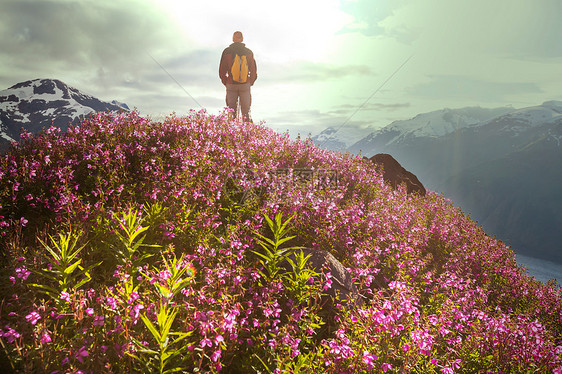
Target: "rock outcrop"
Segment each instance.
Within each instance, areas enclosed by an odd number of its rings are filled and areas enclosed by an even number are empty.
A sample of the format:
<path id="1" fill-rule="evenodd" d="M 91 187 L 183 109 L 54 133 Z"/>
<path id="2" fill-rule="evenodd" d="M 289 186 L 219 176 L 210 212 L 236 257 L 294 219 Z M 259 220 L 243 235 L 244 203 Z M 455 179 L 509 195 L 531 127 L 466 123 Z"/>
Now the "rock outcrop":
<path id="1" fill-rule="evenodd" d="M 408 194 L 415 193 L 419 194 L 421 196 L 425 196 L 426 192 L 426 189 L 416 176 L 402 167 L 400 163 L 389 154 L 377 154 L 369 159 L 373 164 L 382 169 L 383 179 L 394 188 L 395 188 L 404 183 Z"/>
<path id="2" fill-rule="evenodd" d="M 338 303 L 347 304 L 354 303 L 360 296 L 356 286 L 353 282 L 352 277 L 348 270 L 330 253 L 324 250 L 307 248 L 306 248 L 291 251 L 287 256 L 294 261 L 296 252 L 302 251 L 305 256 L 311 255 L 307 262 L 307 267 L 318 273 L 326 274 L 330 273 L 331 287 L 324 292 L 331 300 L 324 300 L 331 302 L 337 299 Z M 283 261 L 280 265 L 288 271 L 292 271 L 288 261 Z"/>

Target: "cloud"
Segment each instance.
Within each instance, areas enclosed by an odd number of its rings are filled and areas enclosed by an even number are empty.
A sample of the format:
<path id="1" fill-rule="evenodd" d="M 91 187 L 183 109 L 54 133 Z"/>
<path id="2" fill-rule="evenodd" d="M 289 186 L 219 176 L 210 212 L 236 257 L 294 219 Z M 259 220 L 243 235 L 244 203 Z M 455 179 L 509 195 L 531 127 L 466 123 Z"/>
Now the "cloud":
<path id="1" fill-rule="evenodd" d="M 408 89 L 408 93 L 426 99 L 460 99 L 467 103 L 471 102 L 494 102 L 509 101 L 509 97 L 516 95 L 521 95 L 539 93 L 543 91 L 537 84 L 529 82 L 497 82 L 480 80 L 469 76 L 455 75 L 428 75 L 429 81 L 424 83 L 418 84 Z"/>
<path id="2" fill-rule="evenodd" d="M 432 49 L 438 46 L 442 48 L 480 51 L 492 54 L 526 59 L 530 56 L 546 58 L 562 57 L 562 44 L 559 39 L 562 34 L 562 23 L 559 18 L 562 13 L 562 2 L 555 0 L 517 1 L 509 0 L 473 0 L 468 2 L 441 0 L 414 1 L 410 0 L 343 0 L 341 6 L 342 10 L 353 16 L 354 20 L 342 29 L 342 33 L 356 32 L 371 37 L 390 38 L 409 46 L 419 40 L 418 47 Z"/>
<path id="3" fill-rule="evenodd" d="M 164 76 L 167 80 L 172 78 L 183 84 L 194 86 L 201 88 L 221 84 L 218 75 L 218 70 L 220 55 L 217 51 L 207 50 L 196 50 L 178 53 L 169 57 L 160 59 L 152 54 L 149 55 L 152 61 L 146 66 L 146 70 L 151 72 L 150 75 L 154 81 L 160 82 Z"/>
<path id="4" fill-rule="evenodd" d="M 263 77 L 262 81 L 267 82 L 281 83 L 297 82 L 304 83 L 323 82 L 331 80 L 336 80 L 352 76 L 365 76 L 372 75 L 373 71 L 369 66 L 363 65 L 336 65 L 328 63 L 320 63 L 308 61 L 301 61 L 281 63 L 274 63 L 268 62 L 261 66 L 258 60 L 258 77 Z"/>
<path id="5" fill-rule="evenodd" d="M 306 110 L 282 111 L 268 117 L 266 124 L 269 127 L 279 132 L 287 132 L 294 137 L 298 135 L 306 138 L 309 134 L 316 135 L 330 127 L 337 129 L 339 134 L 346 138 L 359 138 L 361 134 L 365 135 L 368 131 L 366 129 L 375 125 L 375 121 L 353 118 L 349 118 L 349 113 L 343 111 L 335 110 L 324 111 L 315 109 L 310 109 Z M 384 124 L 377 124 L 378 128 Z M 385 125 L 390 122 L 384 122 Z"/>
<path id="6" fill-rule="evenodd" d="M 396 10 L 400 8 L 407 3 L 407 0 L 379 0 L 375 1 L 369 0 L 343 0 L 341 3 L 341 9 L 354 17 L 354 22 L 345 26 L 341 31 L 342 33 L 351 32 L 358 32 L 368 36 L 374 36 L 383 34 L 387 31 L 379 24 L 383 21 L 394 14 Z"/>
<path id="7" fill-rule="evenodd" d="M 151 62 L 146 52 L 158 53 L 162 49 L 168 49 L 181 41 L 175 33 L 176 29 L 171 26 L 162 27 L 166 20 L 167 15 L 153 2 L 146 0 L 133 1 L 93 0 L 78 1 L 60 0 L 4 0 L 0 14 L 0 49 L 3 53 L 0 57 L 0 62 L 7 73 L 2 79 L 2 84 L 7 85 L 34 78 L 57 78 L 86 91 L 97 93 L 123 83 L 141 80 L 146 65 Z"/>
<path id="8" fill-rule="evenodd" d="M 58 0 L 6 0 L 0 18 L 3 30 L 0 45 L 3 51 L 9 53 L 25 54 L 34 63 L 42 62 L 61 63 L 69 63 L 75 68 L 80 64 L 89 65 L 94 63 L 105 65 L 123 64 L 127 59 L 161 43 L 169 37 L 161 26 L 164 15 L 153 3 L 146 1 L 123 1 L 117 2 L 109 0 L 64 1 Z"/>
<path id="9" fill-rule="evenodd" d="M 307 110 L 281 111 L 268 117 L 266 124 L 271 128 L 279 132 L 283 132 L 288 131 L 293 137 L 299 134 L 302 136 L 306 136 L 309 134 L 315 134 L 330 126 L 338 126 L 346 119 L 342 116 L 340 116 L 314 109 L 309 109 Z"/>
<path id="10" fill-rule="evenodd" d="M 519 11 L 511 14 L 510 20 L 511 25 L 523 26 L 521 27 L 511 27 L 510 32 L 506 35 L 510 35 L 509 42 L 510 51 L 515 57 L 536 56 L 547 58 L 562 57 L 562 44 L 560 39 L 562 35 L 562 22 L 560 22 L 560 16 L 562 13 L 562 3 L 558 0 L 539 0 L 535 2 L 531 2 L 519 7 Z"/>
<path id="11" fill-rule="evenodd" d="M 3 0 L 0 16 L 0 61 L 5 75 L 0 76 L 0 83 L 7 88 L 15 83 L 36 78 L 56 78 L 87 93 L 105 100 L 117 99 L 148 113 L 179 110 L 187 106 L 198 107 L 167 74 L 175 79 L 203 105 L 219 103 L 218 99 L 212 100 L 214 90 L 222 90 L 217 71 L 220 52 L 207 49 L 195 49 L 175 23 L 171 21 L 167 10 L 155 2 L 147 0 L 126 0 L 122 1 L 106 0 Z"/>
<path id="12" fill-rule="evenodd" d="M 198 111 L 202 109 L 194 100 L 184 93 L 172 91 L 168 94 L 164 93 L 155 94 L 154 92 L 146 93 L 139 91 L 128 91 L 126 96 L 124 96 L 124 100 L 131 108 L 135 107 L 139 109 L 138 104 L 142 103 L 142 108 L 141 112 L 158 118 L 175 113 L 179 115 L 185 115 L 192 109 Z M 225 106 L 224 99 L 215 97 L 202 95 L 193 97 L 205 108 L 221 108 Z"/>
<path id="13" fill-rule="evenodd" d="M 361 107 L 360 111 L 375 111 L 379 112 L 381 111 L 390 112 L 410 107 L 412 105 L 409 103 L 390 103 L 386 104 L 382 103 L 367 103 Z M 339 105 L 337 110 L 330 111 L 330 113 L 337 114 L 351 114 L 360 107 L 356 105 L 346 104 L 344 105 Z"/>
<path id="14" fill-rule="evenodd" d="M 191 2 L 179 0 L 1 0 L 0 21 L 0 89 L 34 78 L 55 78 L 101 99 L 122 101 L 148 115 L 179 113 L 198 107 L 189 95 L 213 113 L 224 107 L 224 88 L 218 78 L 218 67 L 221 51 L 230 43 L 233 30 L 243 30 L 246 44 L 254 51 L 258 65 L 258 81 L 252 90 L 256 120 L 265 119 L 271 127 L 299 128 L 303 134 L 344 123 L 406 56 L 413 53 L 415 57 L 383 90 L 354 114 L 346 127 L 379 126 L 442 106 L 490 105 L 539 102 L 559 96 L 559 63 L 562 52 L 562 23 L 558 21 L 562 3 L 558 0 L 541 0 L 526 2 L 507 0 L 459 2 L 447 0 L 309 0 L 290 0 L 276 4 L 254 0 L 240 0 L 239 5 L 252 10 L 234 18 L 228 0 Z"/>

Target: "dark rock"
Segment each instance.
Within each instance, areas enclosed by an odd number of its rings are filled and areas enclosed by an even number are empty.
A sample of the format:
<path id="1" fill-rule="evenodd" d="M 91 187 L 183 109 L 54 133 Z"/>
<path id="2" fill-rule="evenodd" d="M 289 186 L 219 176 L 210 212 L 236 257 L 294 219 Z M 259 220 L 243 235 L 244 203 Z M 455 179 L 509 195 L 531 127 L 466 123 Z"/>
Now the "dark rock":
<path id="1" fill-rule="evenodd" d="M 55 94 L 55 88 L 54 90 L 55 85 L 53 81 L 44 79 L 45 80 L 41 80 L 40 84 L 34 87 L 34 91 L 33 89 L 34 94 L 38 95 L 47 93 L 48 94 Z"/>
<path id="2" fill-rule="evenodd" d="M 334 332 L 338 329 L 339 322 L 337 317 L 341 311 L 337 304 L 347 307 L 360 306 L 363 302 L 363 297 L 358 291 L 348 270 L 329 252 L 322 250 L 307 248 L 291 250 L 287 257 L 294 261 L 296 253 L 302 251 L 305 256 L 311 255 L 306 264 L 306 267 L 320 274 L 326 274 L 330 273 L 331 287 L 321 293 L 319 304 L 321 307 L 319 314 L 325 323 L 316 333 L 315 338 L 316 342 L 333 337 Z M 284 260 L 279 265 L 288 272 L 292 272 L 292 268 L 288 261 Z"/>
<path id="3" fill-rule="evenodd" d="M 426 196 L 426 189 L 416 176 L 402 167 L 398 161 L 388 154 L 377 154 L 369 159 L 371 162 L 382 169 L 383 179 L 387 182 L 394 188 L 396 188 L 404 182 L 408 194 L 417 193 L 421 196 Z"/>
<path id="4" fill-rule="evenodd" d="M 343 305 L 347 305 L 356 302 L 360 296 L 356 286 L 353 282 L 351 275 L 341 262 L 336 259 L 331 253 L 323 250 L 307 248 L 293 250 L 287 255 L 291 260 L 295 261 L 295 253 L 302 251 L 305 256 L 311 255 L 307 262 L 307 267 L 318 273 L 331 274 L 332 287 L 324 291 L 329 300 L 324 299 L 322 303 L 334 304 L 333 301 L 337 298 L 338 302 Z M 284 260 L 280 265 L 287 271 L 292 271 L 290 264 Z"/>

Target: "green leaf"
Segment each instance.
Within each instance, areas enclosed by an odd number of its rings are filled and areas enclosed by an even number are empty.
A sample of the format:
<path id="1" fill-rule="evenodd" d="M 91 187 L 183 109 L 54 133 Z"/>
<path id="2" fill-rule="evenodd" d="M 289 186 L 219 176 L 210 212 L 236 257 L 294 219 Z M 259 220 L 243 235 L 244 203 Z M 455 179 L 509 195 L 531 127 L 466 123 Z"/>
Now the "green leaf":
<path id="1" fill-rule="evenodd" d="M 60 292 L 52 287 L 42 284 L 34 284 L 36 283 L 28 285 L 34 288 L 38 288 L 41 291 L 45 293 L 54 298 L 58 298 L 60 296 Z"/>
<path id="2" fill-rule="evenodd" d="M 179 342 L 187 338 L 192 335 L 192 331 L 185 333 L 173 333 L 169 335 L 180 334 L 182 335 L 172 341 L 171 345 L 174 345 Z M 187 346 L 183 346 L 186 348 L 187 348 Z"/>
<path id="3" fill-rule="evenodd" d="M 273 221 L 267 216 L 264 216 L 264 218 L 266 221 L 269 227 L 272 231 L 274 231 L 274 227 L 275 225 Z M 276 219 L 279 215 L 279 214 L 276 217 Z"/>
<path id="4" fill-rule="evenodd" d="M 183 368 L 179 367 L 177 367 L 175 368 L 169 369 L 164 371 L 163 374 L 179 372 L 179 371 L 183 371 Z"/>
<path id="5" fill-rule="evenodd" d="M 28 269 L 32 272 L 36 274 L 56 282 L 58 281 L 58 278 L 53 275 L 49 274 L 51 273 L 55 273 L 51 270 L 47 269 L 40 270 Z M 57 272 L 58 273 L 60 274 L 61 273 Z"/>
<path id="6" fill-rule="evenodd" d="M 162 337 L 154 325 L 145 315 L 141 315 L 141 318 L 153 336 L 156 340 L 156 341 L 160 343 L 162 339 Z"/>
<path id="7" fill-rule="evenodd" d="M 91 280 L 89 273 L 86 273 L 84 278 L 76 284 L 74 288 L 78 289 L 79 288 L 83 285 Z"/>
<path id="8" fill-rule="evenodd" d="M 67 255 L 68 262 L 72 261 L 85 247 L 87 245 L 84 245 L 78 248 L 73 252 L 72 251 L 72 250 L 76 245 L 79 237 L 77 236 L 76 236 L 74 241 L 70 247 L 69 246 L 70 250 L 71 253 Z M 71 235 L 69 232 L 69 236 Z M 67 238 L 70 239 L 70 237 Z M 69 244 L 64 244 L 67 245 Z"/>
<path id="9" fill-rule="evenodd" d="M 162 336 L 167 336 L 175 319 L 178 312 L 177 310 L 172 310 L 169 314 L 169 311 L 163 307 L 162 308 L 166 311 L 162 313 L 165 315 L 164 320 L 163 326 L 161 326 L 161 330 Z"/>
<path id="10" fill-rule="evenodd" d="M 103 262 L 103 260 L 97 263 L 95 263 L 89 266 L 85 269 L 84 268 L 84 272 L 87 274 L 88 273 L 94 268 L 102 264 Z"/>
<path id="11" fill-rule="evenodd" d="M 276 244 L 277 247 L 282 246 L 280 245 L 294 238 L 296 237 L 294 236 L 290 236 L 292 237 L 287 237 L 279 239 Z"/>
<path id="12" fill-rule="evenodd" d="M 73 273 L 75 269 L 79 266 L 82 260 L 83 259 L 78 259 L 75 263 L 69 266 L 64 269 L 64 274 L 65 274 L 69 275 Z"/>
<path id="13" fill-rule="evenodd" d="M 271 247 L 275 246 L 275 241 L 262 235 L 258 233 L 255 234 L 262 240 L 258 240 L 258 244 L 259 243 L 263 245 L 268 245 L 268 243 Z"/>
<path id="14" fill-rule="evenodd" d="M 294 214 L 288 218 L 280 227 L 279 233 L 280 232 L 285 232 L 286 227 L 287 227 L 290 222 L 295 216 Z M 280 225 L 282 217 L 280 212 L 275 219 L 278 221 L 278 227 Z M 277 218 L 278 216 L 278 220 Z"/>
<path id="15" fill-rule="evenodd" d="M 129 235 L 129 240 L 131 243 L 134 242 L 137 237 L 141 234 L 148 230 L 148 227 L 140 227 L 142 228 L 138 229 Z M 140 244 L 145 239 L 146 235 L 139 239 Z"/>
<path id="16" fill-rule="evenodd" d="M 147 348 L 138 348 L 137 351 L 138 352 L 146 354 L 154 355 L 158 355 L 158 352 Z M 144 347 L 140 342 L 138 343 L 140 347 Z M 138 357 L 132 356 L 139 360 L 141 359 Z"/>
<path id="17" fill-rule="evenodd" d="M 51 255 L 57 262 L 61 262 L 61 257 L 54 251 L 44 242 L 40 239 L 38 239 L 42 245 Z M 54 242 L 54 239 L 50 236 L 49 236 L 53 242 Z"/>
<path id="18" fill-rule="evenodd" d="M 267 251 L 269 252 L 267 254 L 263 254 L 259 252 L 255 251 L 250 251 L 253 253 L 267 261 L 269 261 L 271 260 L 273 256 L 271 252 Z"/>

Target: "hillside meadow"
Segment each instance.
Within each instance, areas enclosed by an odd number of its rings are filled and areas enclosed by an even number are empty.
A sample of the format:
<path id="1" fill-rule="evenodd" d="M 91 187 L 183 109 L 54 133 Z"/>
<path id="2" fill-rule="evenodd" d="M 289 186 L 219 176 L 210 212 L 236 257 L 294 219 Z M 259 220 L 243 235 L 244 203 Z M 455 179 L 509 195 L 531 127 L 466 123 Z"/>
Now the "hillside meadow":
<path id="1" fill-rule="evenodd" d="M 310 140 L 291 140 L 287 134 L 278 134 L 264 126 L 229 120 L 229 114 L 211 115 L 203 111 L 155 122 L 136 113 L 101 113 L 62 133 L 54 126 L 35 136 L 27 133 L 0 158 L 0 287 L 2 300 L 0 306 L 1 365 L 17 373 L 419 373 L 562 373 L 562 294 L 559 284 L 538 282 L 517 265 L 513 251 L 484 232 L 480 226 L 441 195 L 431 192 L 422 197 L 389 187 L 372 164 L 359 157 L 335 153 L 315 147 Z M 338 281 L 328 268 L 311 267 L 305 252 L 324 251 L 333 255 L 348 270 L 356 290 L 352 298 L 332 297 Z"/>

